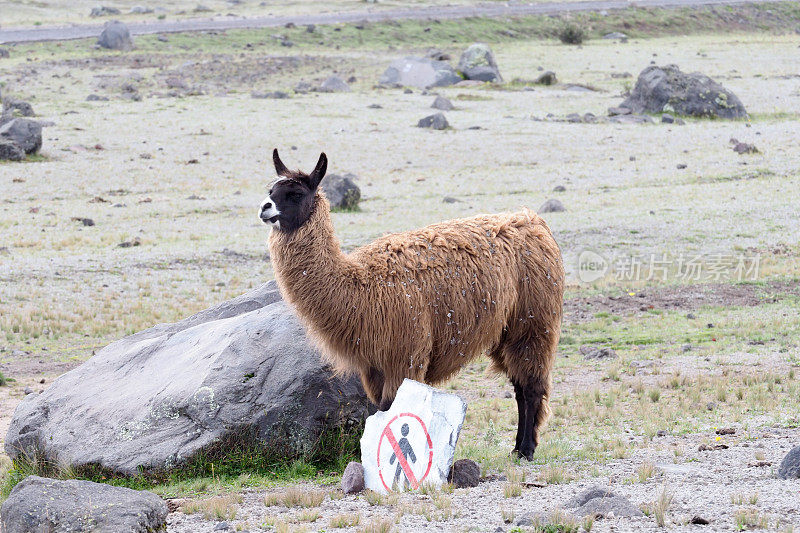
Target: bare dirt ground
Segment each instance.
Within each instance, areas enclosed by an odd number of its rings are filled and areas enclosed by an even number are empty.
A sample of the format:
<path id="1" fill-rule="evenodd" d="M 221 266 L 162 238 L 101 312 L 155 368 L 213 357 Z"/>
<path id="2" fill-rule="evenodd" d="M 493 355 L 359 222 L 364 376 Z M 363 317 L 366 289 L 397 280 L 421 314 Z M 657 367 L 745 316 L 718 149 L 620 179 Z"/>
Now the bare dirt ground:
<path id="1" fill-rule="evenodd" d="M 254 212 L 271 177 L 269 152 L 277 145 L 289 165 L 307 167 L 325 149 L 333 172 L 355 172 L 363 197 L 360 211 L 333 214 L 340 243 L 349 250 L 382 234 L 455 217 L 541 205 L 548 197 L 561 199 L 568 211 L 545 215 L 563 250 L 569 282 L 562 339 L 554 377 L 553 416 L 532 464 L 508 458 L 517 413 L 506 381 L 486 372 L 486 360 L 478 360 L 444 387 L 466 398 L 470 407 L 456 456 L 475 459 L 490 479 L 476 488 L 382 499 L 368 494 L 343 497 L 328 475 L 289 483 L 243 476 L 238 485 L 208 479 L 196 486 L 154 486 L 163 497 L 184 499 L 182 508 L 169 514 L 169 532 L 210 531 L 223 519 L 239 531 L 335 530 L 387 530 L 512 531 L 526 513 L 540 513 L 561 531 L 658 529 L 660 508 L 668 530 L 695 530 L 694 514 L 710 520 L 707 530 L 800 528 L 800 481 L 778 481 L 774 474 L 780 459 L 800 438 L 800 323 L 798 218 L 800 166 L 796 148 L 800 103 L 796 65 L 799 35 L 756 31 L 632 39 L 627 43 L 595 39 L 578 48 L 550 41 L 520 39 L 492 44 L 505 79 L 532 79 L 544 69 L 557 71 L 560 83 L 548 88 L 514 81 L 503 86 L 451 87 L 434 91 L 453 100 L 449 131 L 419 130 L 414 124 L 432 111 L 433 92 L 374 89 L 376 79 L 393 58 L 437 47 L 456 57 L 467 44 L 435 35 L 436 25 L 428 42 L 398 47 L 367 31 L 361 44 L 346 44 L 333 28 L 321 28 L 318 43 L 287 50 L 264 31 L 137 39 L 137 50 L 124 54 L 96 51 L 89 41 L 19 45 L 0 64 L 3 94 L 28 99 L 47 126 L 41 157 L 26 163 L 0 165 L 0 372 L 16 380 L 0 390 L 0 435 L 27 386 L 35 392 L 109 342 L 159 322 L 174 321 L 272 278 L 263 229 Z M 575 124 L 537 119 L 589 112 L 601 116 L 621 99 L 650 61 L 705 72 L 737 93 L 752 116 L 743 122 L 688 120 L 686 125 Z M 717 256 L 759 258 L 759 269 L 740 281 L 731 270 L 690 281 L 671 269 L 666 277 L 623 279 L 614 271 L 588 284 L 580 279 L 579 258 L 586 249 L 607 259 L 698 256 L 707 268 Z M 552 512 L 593 483 L 608 486 L 648 513 L 643 519 L 599 519 L 592 524 Z M 265 494 L 285 495 L 294 484 L 326 493 L 320 504 L 301 509 L 263 503 Z M 299 80 L 317 84 L 332 73 L 353 78 L 351 93 L 291 93 Z M 614 349 L 618 358 L 587 362 L 579 350 L 585 345 Z M 740 155 L 731 150 L 730 137 L 757 144 L 760 154 Z M 252 99 L 250 92 L 291 92 L 288 100 Z M 91 217 L 95 226 L 84 226 L 73 218 Z M 721 427 L 735 427 L 733 435 L 716 435 Z M 729 447 L 699 452 L 700 445 Z M 85 101 L 93 93 L 107 101 Z"/>

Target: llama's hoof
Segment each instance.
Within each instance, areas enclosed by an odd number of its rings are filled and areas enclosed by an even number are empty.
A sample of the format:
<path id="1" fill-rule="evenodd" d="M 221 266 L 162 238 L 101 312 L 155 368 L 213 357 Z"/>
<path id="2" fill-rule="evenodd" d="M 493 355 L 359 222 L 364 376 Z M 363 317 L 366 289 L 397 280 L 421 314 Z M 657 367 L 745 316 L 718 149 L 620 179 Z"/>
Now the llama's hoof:
<path id="1" fill-rule="evenodd" d="M 512 450 L 512 456 L 522 459 L 523 458 L 529 461 L 533 461 L 534 451 L 535 453 L 535 448 L 528 450 L 523 449 L 522 451 L 516 449 Z"/>

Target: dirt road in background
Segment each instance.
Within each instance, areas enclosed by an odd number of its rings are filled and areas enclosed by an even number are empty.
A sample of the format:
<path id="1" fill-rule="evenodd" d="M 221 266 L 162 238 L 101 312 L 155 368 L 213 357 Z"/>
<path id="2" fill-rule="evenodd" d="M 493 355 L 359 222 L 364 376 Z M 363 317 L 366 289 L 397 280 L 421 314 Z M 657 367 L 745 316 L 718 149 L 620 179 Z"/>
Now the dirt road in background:
<path id="1" fill-rule="evenodd" d="M 169 21 L 133 22 L 127 24 L 132 35 L 197 31 L 211 31 L 279 27 L 291 22 L 298 25 L 321 25 L 363 21 L 374 22 L 407 19 L 452 19 L 472 17 L 499 17 L 562 13 L 567 12 L 612 10 L 633 7 L 689 7 L 696 6 L 750 4 L 762 3 L 762 0 L 646 0 L 637 1 L 619 0 L 596 0 L 581 2 L 548 2 L 532 4 L 505 4 L 499 5 L 435 7 L 397 10 L 321 14 L 317 15 L 277 16 L 245 18 L 195 19 Z M 102 29 L 102 24 L 0 29 L 0 44 L 89 38 L 98 36 Z"/>

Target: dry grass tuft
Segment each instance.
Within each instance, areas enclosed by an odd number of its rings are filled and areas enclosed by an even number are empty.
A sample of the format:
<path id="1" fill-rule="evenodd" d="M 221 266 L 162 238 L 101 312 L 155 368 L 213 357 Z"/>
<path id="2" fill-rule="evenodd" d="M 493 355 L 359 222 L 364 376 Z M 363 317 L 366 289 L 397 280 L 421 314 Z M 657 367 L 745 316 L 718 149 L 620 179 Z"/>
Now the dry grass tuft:
<path id="1" fill-rule="evenodd" d="M 360 522 L 361 518 L 359 514 L 355 513 L 349 514 L 341 514 L 331 517 L 329 524 L 329 528 L 346 528 L 353 527 L 357 526 Z"/>
<path id="2" fill-rule="evenodd" d="M 201 513 L 205 519 L 226 521 L 235 519 L 237 514 L 239 505 L 243 498 L 237 494 L 227 494 L 229 495 L 218 496 L 202 500 L 194 500 L 187 502 L 181 506 L 181 511 L 187 514 Z"/>

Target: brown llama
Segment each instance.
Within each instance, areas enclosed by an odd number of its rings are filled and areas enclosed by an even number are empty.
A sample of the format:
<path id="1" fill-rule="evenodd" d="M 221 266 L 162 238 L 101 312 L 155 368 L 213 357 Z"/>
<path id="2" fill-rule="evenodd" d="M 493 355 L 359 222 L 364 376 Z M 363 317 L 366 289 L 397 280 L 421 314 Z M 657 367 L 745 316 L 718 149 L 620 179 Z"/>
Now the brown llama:
<path id="1" fill-rule="evenodd" d="M 286 169 L 275 149 L 273 159 L 278 178 L 260 208 L 260 219 L 272 227 L 269 237 L 270 254 L 281 293 L 294 308 L 325 355 L 338 370 L 359 372 L 367 396 L 383 410 L 389 408 L 404 377 L 434 385 L 448 379 L 485 350 L 495 370 L 504 372 L 514 386 L 519 415 L 515 452 L 531 461 L 538 442 L 539 427 L 547 418 L 552 369 L 560 332 L 564 278 L 561 253 L 546 223 L 532 211 L 477 216 L 434 224 L 421 229 L 384 236 L 350 253 L 344 254 L 334 233 L 327 200 L 318 187 L 328 167 L 324 152 L 311 174 Z"/>

